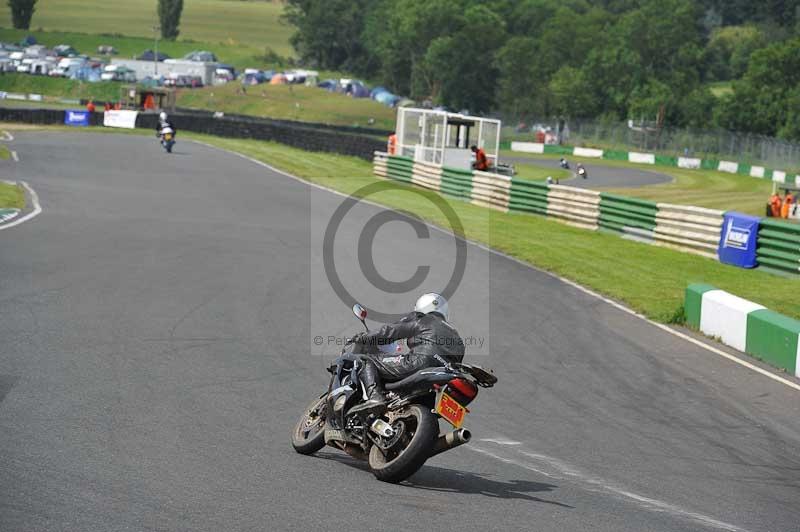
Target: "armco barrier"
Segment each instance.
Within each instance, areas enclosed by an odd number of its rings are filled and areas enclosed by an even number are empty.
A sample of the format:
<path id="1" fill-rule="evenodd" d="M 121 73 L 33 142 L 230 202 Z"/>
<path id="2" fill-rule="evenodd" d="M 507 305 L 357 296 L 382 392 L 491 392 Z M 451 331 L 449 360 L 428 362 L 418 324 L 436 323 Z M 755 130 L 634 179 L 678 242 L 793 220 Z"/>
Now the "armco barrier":
<path id="1" fill-rule="evenodd" d="M 442 168 L 438 165 L 422 162 L 414 162 L 412 169 L 412 183 L 416 185 L 436 191 L 440 191 L 441 187 L 441 180 Z"/>
<path id="2" fill-rule="evenodd" d="M 760 178 L 770 179 L 780 183 L 800 184 L 800 175 L 787 175 L 784 171 L 768 169 L 761 166 L 752 166 L 732 161 L 723 161 L 686 157 L 679 157 L 649 153 L 643 153 L 600 149 L 562 145 L 547 145 L 539 143 L 513 141 L 506 146 L 514 151 L 537 153 L 572 155 L 580 157 L 600 157 L 607 160 L 620 160 L 636 163 L 694 169 L 714 170 Z"/>
<path id="3" fill-rule="evenodd" d="M 374 173 L 378 176 L 416 185 L 482 206 L 504 211 L 531 213 L 553 217 L 571 225 L 594 230 L 599 228 L 621 234 L 625 238 L 648 242 L 718 260 L 717 250 L 723 225 L 723 211 L 655 202 L 561 185 L 551 185 L 485 172 L 461 170 L 423 162 L 415 162 L 409 157 L 388 155 L 382 152 L 375 152 L 373 157 Z M 800 226 L 764 220 L 759 234 L 758 247 L 758 263 L 785 272 L 800 273 Z"/>
<path id="4" fill-rule="evenodd" d="M 664 246 L 679 249 L 715 259 L 718 259 L 717 252 L 723 220 L 723 211 L 696 207 L 657 203 L 656 223 L 654 234 L 656 242 Z"/>
<path id="5" fill-rule="evenodd" d="M 446 167 L 442 168 L 440 191 L 446 194 L 458 198 L 467 200 L 471 199 L 472 185 L 472 172 L 464 170 L 453 169 Z"/>
<path id="6" fill-rule="evenodd" d="M 598 225 L 604 229 L 617 232 L 629 238 L 651 242 L 653 238 L 653 231 L 656 226 L 656 216 L 657 208 L 654 202 L 607 193 L 600 193 L 600 215 Z"/>
<path id="7" fill-rule="evenodd" d="M 718 338 L 725 344 L 745 352 L 793 375 L 800 377 L 800 322 L 769 310 L 758 304 L 743 299 L 708 285 L 700 284 L 688 285 L 686 290 L 684 307 L 687 324 L 710 336 Z"/>
<path id="8" fill-rule="evenodd" d="M 231 138 L 241 138 L 272 141 L 307 150 L 329 152 L 359 157 L 371 161 L 375 151 L 385 147 L 385 140 L 361 134 L 320 128 L 299 122 L 273 121 L 267 119 L 234 117 L 216 117 L 194 113 L 173 113 L 170 117 L 179 131 L 187 131 Z M 64 124 L 64 110 L 40 109 L 0 108 L 0 121 L 36 124 Z M 157 118 L 157 114 L 139 113 L 135 127 L 155 130 Z M 103 124 L 103 112 L 95 112 L 90 115 L 89 126 L 98 126 Z"/>
<path id="9" fill-rule="evenodd" d="M 550 185 L 548 194 L 547 215 L 559 218 L 572 225 L 593 230 L 597 229 L 600 212 L 599 205 L 601 200 L 599 192 L 560 185 Z"/>
<path id="10" fill-rule="evenodd" d="M 549 188 L 547 184 L 529 181 L 516 178 L 512 178 L 509 193 L 509 201 L 508 208 L 513 211 L 532 213 L 546 215 L 547 211 Z"/>
<path id="11" fill-rule="evenodd" d="M 757 242 L 757 261 L 760 267 L 764 267 L 781 273 L 799 275 L 800 271 L 800 225 L 766 219 L 761 219 Z"/>
<path id="12" fill-rule="evenodd" d="M 471 196 L 471 203 L 481 206 L 492 208 L 503 212 L 507 212 L 509 208 L 510 194 L 512 183 L 511 177 L 480 171 L 473 172 Z"/>

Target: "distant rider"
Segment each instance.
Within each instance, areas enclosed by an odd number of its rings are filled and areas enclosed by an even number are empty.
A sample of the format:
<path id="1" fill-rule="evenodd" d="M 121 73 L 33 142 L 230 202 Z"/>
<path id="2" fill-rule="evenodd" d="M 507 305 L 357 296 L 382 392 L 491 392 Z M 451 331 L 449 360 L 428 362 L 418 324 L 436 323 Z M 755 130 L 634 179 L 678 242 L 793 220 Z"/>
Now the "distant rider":
<path id="1" fill-rule="evenodd" d="M 569 169 L 569 165 L 568 161 L 564 158 L 562 157 L 560 160 L 560 165 L 562 169 Z"/>
<path id="2" fill-rule="evenodd" d="M 368 396 L 367 401 L 354 407 L 351 411 L 371 410 L 385 406 L 387 401 L 382 383 L 383 379 L 398 381 L 426 367 L 443 366 L 442 360 L 437 360 L 436 355 L 448 363 L 461 362 L 465 352 L 464 342 L 455 328 L 447 321 L 448 313 L 448 303 L 444 297 L 435 293 L 425 293 L 417 300 L 413 311 L 395 323 L 385 325 L 375 332 L 360 334 L 356 339 L 356 343 L 374 347 L 381 345 L 387 345 L 397 340 L 406 339 L 410 352 L 404 355 L 392 356 L 383 353 L 364 356 L 365 367 L 361 374 Z"/>
<path id="3" fill-rule="evenodd" d="M 177 132 L 174 126 L 168 117 L 167 113 L 162 111 L 159 115 L 158 122 L 156 129 L 157 136 L 159 137 L 162 135 L 162 131 L 166 128 L 172 129 L 173 138 L 175 137 Z"/>

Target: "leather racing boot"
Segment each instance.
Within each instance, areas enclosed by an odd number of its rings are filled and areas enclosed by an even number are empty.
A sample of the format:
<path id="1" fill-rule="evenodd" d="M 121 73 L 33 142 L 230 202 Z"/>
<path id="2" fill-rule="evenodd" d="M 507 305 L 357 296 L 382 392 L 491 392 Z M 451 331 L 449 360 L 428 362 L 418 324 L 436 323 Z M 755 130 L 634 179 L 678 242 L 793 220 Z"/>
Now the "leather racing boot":
<path id="1" fill-rule="evenodd" d="M 387 403 L 387 399 L 381 381 L 379 372 L 375 364 L 370 361 L 365 361 L 365 367 L 361 373 L 361 378 L 364 384 L 368 399 L 362 403 L 356 405 L 350 409 L 349 413 L 362 412 L 379 412 L 385 410 Z"/>

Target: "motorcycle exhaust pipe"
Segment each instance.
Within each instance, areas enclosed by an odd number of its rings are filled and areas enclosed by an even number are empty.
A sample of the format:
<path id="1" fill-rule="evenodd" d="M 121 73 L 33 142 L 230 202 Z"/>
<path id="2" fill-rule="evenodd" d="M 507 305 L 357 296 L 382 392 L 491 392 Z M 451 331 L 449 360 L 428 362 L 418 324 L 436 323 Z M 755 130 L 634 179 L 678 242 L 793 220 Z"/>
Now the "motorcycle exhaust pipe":
<path id="1" fill-rule="evenodd" d="M 438 437 L 435 443 L 430 454 L 431 457 L 469 442 L 471 438 L 471 434 L 469 430 L 465 429 L 459 429 Z"/>

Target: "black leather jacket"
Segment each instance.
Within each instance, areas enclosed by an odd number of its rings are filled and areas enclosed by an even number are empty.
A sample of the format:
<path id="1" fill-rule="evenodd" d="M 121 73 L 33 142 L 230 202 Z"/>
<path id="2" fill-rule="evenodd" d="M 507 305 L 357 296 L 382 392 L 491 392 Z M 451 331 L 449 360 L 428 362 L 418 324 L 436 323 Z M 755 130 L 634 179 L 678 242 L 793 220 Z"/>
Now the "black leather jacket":
<path id="1" fill-rule="evenodd" d="M 369 345 L 378 345 L 382 343 L 389 343 L 402 339 L 407 339 L 408 347 L 414 355 L 431 356 L 437 354 L 449 362 L 462 362 L 465 352 L 464 342 L 457 330 L 438 313 L 425 314 L 412 312 L 396 323 L 384 325 L 378 330 L 362 337 L 362 343 Z"/>

